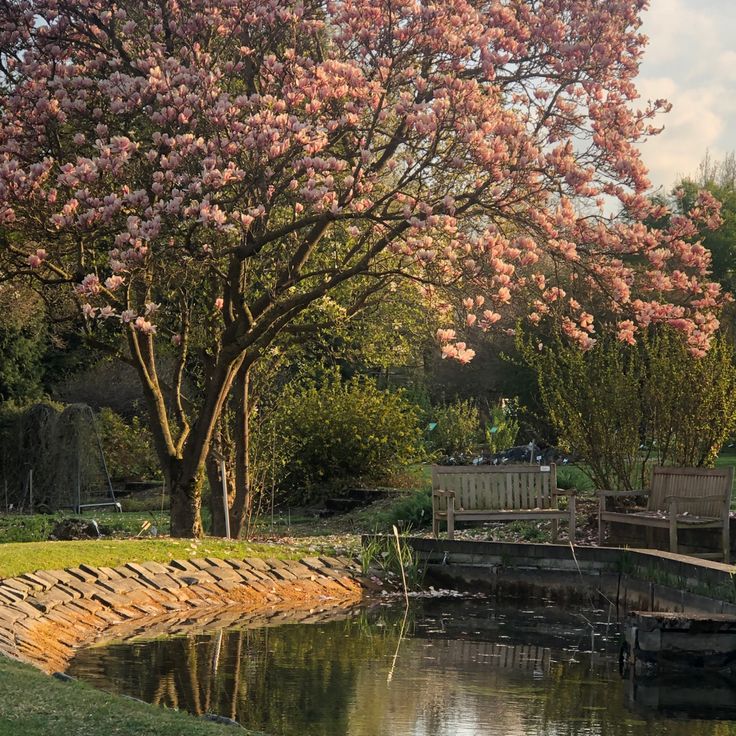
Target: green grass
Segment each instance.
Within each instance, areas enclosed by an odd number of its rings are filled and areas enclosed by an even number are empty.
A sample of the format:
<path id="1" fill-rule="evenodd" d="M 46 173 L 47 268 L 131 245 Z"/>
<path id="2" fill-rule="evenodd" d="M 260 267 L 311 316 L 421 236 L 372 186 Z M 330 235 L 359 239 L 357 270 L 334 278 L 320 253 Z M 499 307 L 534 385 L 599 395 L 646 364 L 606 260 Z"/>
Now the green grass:
<path id="1" fill-rule="evenodd" d="M 180 736 L 222 736 L 229 734 L 246 732 L 195 718 L 185 713 L 151 706 L 105 693 L 80 682 L 62 682 L 49 677 L 30 667 L 0 657 L 0 733 L 16 736 L 44 736 L 51 734 L 62 736 Z"/>
<path id="2" fill-rule="evenodd" d="M 82 563 L 94 566 L 115 566 L 130 562 L 156 561 L 167 562 L 176 558 L 207 557 L 224 558 L 271 557 L 291 559 L 305 555 L 306 551 L 297 546 L 273 545 L 231 541 L 215 538 L 206 538 L 199 540 L 161 538 L 117 540 L 109 539 L 57 542 L 35 542 L 0 544 L 0 578 L 9 577 L 36 570 L 75 567 Z"/>

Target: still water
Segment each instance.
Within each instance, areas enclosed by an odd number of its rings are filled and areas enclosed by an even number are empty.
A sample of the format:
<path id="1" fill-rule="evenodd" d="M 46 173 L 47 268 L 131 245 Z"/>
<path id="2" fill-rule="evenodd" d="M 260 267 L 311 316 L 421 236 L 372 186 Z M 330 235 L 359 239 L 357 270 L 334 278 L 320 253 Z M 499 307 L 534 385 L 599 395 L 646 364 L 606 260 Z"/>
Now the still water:
<path id="1" fill-rule="evenodd" d="M 736 682 L 727 679 L 695 684 L 690 680 L 668 683 L 622 680 L 618 668 L 618 630 L 608 611 L 564 611 L 552 606 L 498 605 L 487 600 L 415 600 L 409 610 L 389 605 L 332 615 L 334 620 L 256 628 L 229 628 L 148 640 L 140 637 L 80 651 L 68 672 L 103 689 L 198 713 L 215 713 L 238 720 L 243 726 L 275 736 L 625 736 L 736 736 L 736 721 L 718 719 L 736 718 Z"/>

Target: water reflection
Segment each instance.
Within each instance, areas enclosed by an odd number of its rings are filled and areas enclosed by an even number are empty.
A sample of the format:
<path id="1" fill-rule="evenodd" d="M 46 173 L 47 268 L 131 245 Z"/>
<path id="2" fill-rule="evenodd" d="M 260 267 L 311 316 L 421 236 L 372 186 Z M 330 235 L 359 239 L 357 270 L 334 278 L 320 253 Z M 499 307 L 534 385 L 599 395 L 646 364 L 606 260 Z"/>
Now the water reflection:
<path id="1" fill-rule="evenodd" d="M 635 694 L 618 675 L 616 629 L 608 623 L 608 612 L 575 616 L 552 607 L 522 609 L 497 607 L 489 602 L 426 601 L 413 606 L 405 623 L 402 609 L 386 608 L 356 611 L 343 620 L 252 629 L 232 629 L 152 640 L 137 639 L 81 651 L 70 667 L 70 673 L 107 690 L 124 693 L 162 705 L 230 716 L 248 728 L 282 736 L 562 736 L 629 736 L 723 736 L 736 732 L 727 722 L 670 721 L 671 712 L 651 707 L 653 692 Z M 403 622 L 405 637 L 398 641 Z"/>

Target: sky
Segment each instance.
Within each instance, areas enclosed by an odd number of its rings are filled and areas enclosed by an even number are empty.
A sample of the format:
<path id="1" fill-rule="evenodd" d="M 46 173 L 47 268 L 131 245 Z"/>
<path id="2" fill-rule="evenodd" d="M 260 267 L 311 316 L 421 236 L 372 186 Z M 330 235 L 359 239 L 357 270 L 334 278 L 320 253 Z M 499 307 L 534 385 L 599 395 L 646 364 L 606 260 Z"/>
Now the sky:
<path id="1" fill-rule="evenodd" d="M 650 40 L 641 66 L 638 87 L 644 100 L 664 98 L 673 104 L 671 112 L 660 117 L 658 124 L 665 126 L 664 132 L 641 145 L 643 159 L 649 169 L 653 185 L 669 189 L 684 175 L 695 175 L 707 149 L 715 160 L 736 149 L 736 0 L 651 0 L 650 8 L 644 15 L 643 31 Z"/>

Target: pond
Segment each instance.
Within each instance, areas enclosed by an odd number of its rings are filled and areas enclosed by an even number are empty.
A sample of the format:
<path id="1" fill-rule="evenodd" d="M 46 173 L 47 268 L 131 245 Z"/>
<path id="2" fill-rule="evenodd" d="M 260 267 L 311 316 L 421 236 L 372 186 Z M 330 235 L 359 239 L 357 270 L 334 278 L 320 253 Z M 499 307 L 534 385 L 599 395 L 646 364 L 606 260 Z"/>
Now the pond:
<path id="1" fill-rule="evenodd" d="M 719 736 L 736 732 L 736 724 L 715 720 L 724 717 L 736 718 L 736 682 L 724 680 L 706 683 L 703 689 L 693 689 L 692 678 L 677 682 L 634 682 L 620 676 L 618 665 L 618 628 L 608 611 L 566 611 L 553 606 L 502 605 L 486 600 L 435 599 L 414 600 L 409 610 L 389 604 L 334 614 L 333 620 L 256 628 L 229 628 L 147 640 L 140 637 L 81 650 L 67 672 L 100 688 L 198 714 L 214 713 L 235 719 L 248 728 L 276 736 L 592 736 Z M 710 716 L 711 720 L 695 720 L 691 716 Z"/>

